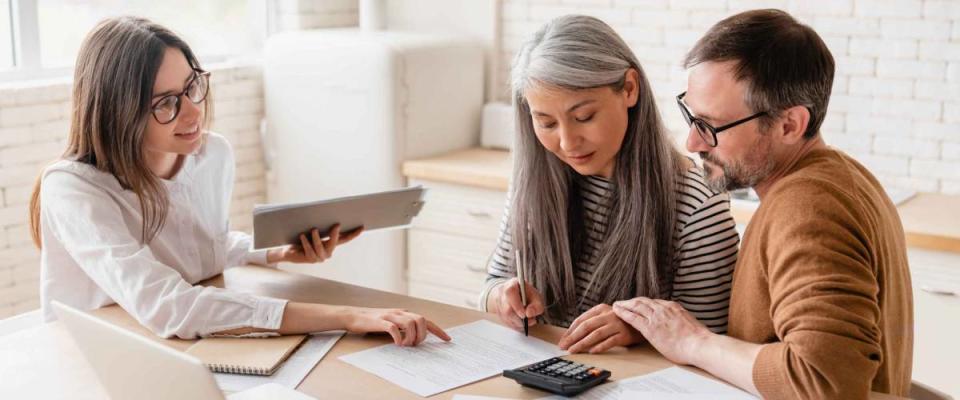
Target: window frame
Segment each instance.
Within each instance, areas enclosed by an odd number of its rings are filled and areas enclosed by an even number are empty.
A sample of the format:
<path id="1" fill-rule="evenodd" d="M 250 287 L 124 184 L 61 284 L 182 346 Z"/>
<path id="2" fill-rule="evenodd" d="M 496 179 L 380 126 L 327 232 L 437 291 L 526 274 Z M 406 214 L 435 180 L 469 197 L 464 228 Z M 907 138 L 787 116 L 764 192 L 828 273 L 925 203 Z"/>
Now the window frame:
<path id="1" fill-rule="evenodd" d="M 73 67 L 42 67 L 38 5 L 38 0 L 9 0 L 10 15 L 12 60 L 13 64 L 11 68 L 0 70 L 0 83 L 5 82 L 68 77 L 72 73 Z M 260 17 L 251 19 L 251 28 L 259 30 L 259 46 L 262 50 L 262 44 L 273 28 L 277 13 L 276 0 L 246 0 L 247 6 L 253 16 L 259 13 Z M 197 54 L 204 62 L 224 62 L 224 57 L 206 57 L 202 54 Z M 233 54 L 228 57 L 241 59 L 248 58 L 249 54 Z"/>

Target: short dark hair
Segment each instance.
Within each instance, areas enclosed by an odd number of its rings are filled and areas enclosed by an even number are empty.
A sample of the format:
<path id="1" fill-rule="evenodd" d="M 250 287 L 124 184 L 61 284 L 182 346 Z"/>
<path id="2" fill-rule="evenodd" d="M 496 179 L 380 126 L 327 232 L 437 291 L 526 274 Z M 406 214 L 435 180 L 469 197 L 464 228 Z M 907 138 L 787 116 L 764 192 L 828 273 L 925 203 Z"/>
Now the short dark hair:
<path id="1" fill-rule="evenodd" d="M 715 24 L 695 45 L 685 57 L 684 66 L 689 68 L 704 62 L 736 61 L 735 77 L 739 81 L 746 81 L 748 87 L 745 102 L 756 112 L 766 111 L 769 116 L 761 120 L 765 127 L 785 109 L 799 105 L 805 106 L 810 112 L 810 119 L 804 135 L 808 139 L 816 136 L 825 117 L 833 82 L 835 67 L 833 56 L 818 34 L 810 27 L 800 23 L 786 12 L 774 8 L 748 11 L 731 16 Z"/>

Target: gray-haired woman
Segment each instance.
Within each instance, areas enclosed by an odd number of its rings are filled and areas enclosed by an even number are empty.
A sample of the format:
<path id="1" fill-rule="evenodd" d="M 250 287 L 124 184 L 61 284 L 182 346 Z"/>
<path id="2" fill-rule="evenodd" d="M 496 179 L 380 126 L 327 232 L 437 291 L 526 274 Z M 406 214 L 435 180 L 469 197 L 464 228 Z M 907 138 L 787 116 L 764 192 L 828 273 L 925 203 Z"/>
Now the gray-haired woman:
<path id="1" fill-rule="evenodd" d="M 481 305 L 512 327 L 519 328 L 523 315 L 568 328 L 559 345 L 572 352 L 600 352 L 642 341 L 641 334 L 615 316 L 610 303 L 639 296 L 677 301 L 714 332 L 725 332 L 730 287 L 740 239 L 729 211 L 729 195 L 711 191 L 704 183 L 702 171 L 673 147 L 660 118 L 653 94 L 639 62 L 623 40 L 605 22 L 586 16 L 563 16 L 545 25 L 521 49 L 513 65 L 512 86 L 517 125 L 513 183 L 498 242 L 488 266 L 489 277 L 481 296 Z M 518 251 L 525 267 L 527 306 L 521 305 L 514 253 Z"/>

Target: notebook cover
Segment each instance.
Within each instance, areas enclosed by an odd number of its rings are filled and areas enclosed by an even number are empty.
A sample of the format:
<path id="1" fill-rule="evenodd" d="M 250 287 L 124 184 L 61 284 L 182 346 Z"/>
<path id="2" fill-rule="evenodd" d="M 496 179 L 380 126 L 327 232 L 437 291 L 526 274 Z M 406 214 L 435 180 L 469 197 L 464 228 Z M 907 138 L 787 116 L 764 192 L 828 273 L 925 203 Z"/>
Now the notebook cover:
<path id="1" fill-rule="evenodd" d="M 187 349 L 186 353 L 198 358 L 214 372 L 219 372 L 258 375 L 272 375 L 279 367 L 305 340 L 306 335 L 292 335 L 267 338 L 203 338 Z"/>

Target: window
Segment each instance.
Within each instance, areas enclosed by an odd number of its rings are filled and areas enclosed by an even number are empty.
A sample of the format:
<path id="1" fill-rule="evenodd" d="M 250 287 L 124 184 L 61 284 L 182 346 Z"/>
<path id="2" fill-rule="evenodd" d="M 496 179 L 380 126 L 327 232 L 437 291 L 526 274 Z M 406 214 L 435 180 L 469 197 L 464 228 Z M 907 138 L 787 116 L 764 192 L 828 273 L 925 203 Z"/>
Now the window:
<path id="1" fill-rule="evenodd" d="M 205 58 L 217 58 L 230 55 L 249 53 L 254 50 L 251 46 L 258 42 L 259 32 L 250 25 L 253 19 L 250 14 L 251 8 L 247 2 L 235 0 L 167 0 L 163 1 L 149 0 L 38 0 L 39 35 L 41 46 L 41 58 L 43 67 L 53 68 L 71 66 L 84 36 L 101 20 L 108 17 L 123 15 L 134 15 L 146 17 L 174 31 L 188 43 L 196 54 Z"/>
<path id="2" fill-rule="evenodd" d="M 0 0 L 0 70 L 11 69 L 14 65 L 14 52 L 11 21 L 11 5 L 10 0 Z"/>
<path id="3" fill-rule="evenodd" d="M 0 70 L 13 71 L 10 76 L 25 76 L 48 75 L 52 71 L 68 71 L 74 63 L 79 49 L 86 34 L 100 21 L 106 18 L 123 15 L 134 15 L 148 18 L 172 30 L 187 42 L 203 63 L 240 55 L 254 54 L 259 51 L 265 34 L 268 0 L 83 0 L 0 0 Z"/>

